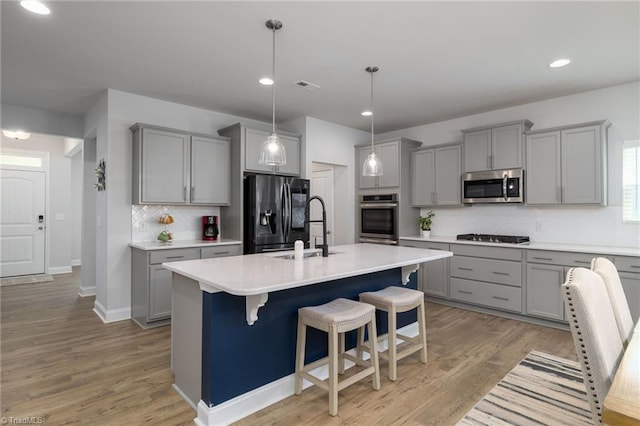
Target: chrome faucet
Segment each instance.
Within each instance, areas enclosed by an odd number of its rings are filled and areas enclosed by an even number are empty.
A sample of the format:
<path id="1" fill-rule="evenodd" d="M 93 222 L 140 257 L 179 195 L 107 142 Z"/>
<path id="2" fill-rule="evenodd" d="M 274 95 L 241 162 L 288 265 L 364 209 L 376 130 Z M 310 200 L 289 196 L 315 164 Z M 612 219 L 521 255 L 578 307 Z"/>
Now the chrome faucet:
<path id="1" fill-rule="evenodd" d="M 322 235 L 323 233 L 322 256 L 327 258 L 329 255 L 328 251 L 327 234 L 326 215 L 326 211 L 325 204 L 322 198 L 318 196 L 313 196 L 308 199 L 306 205 L 305 214 L 306 218 L 309 218 L 309 205 L 312 200 L 317 199 L 321 203 L 322 207 L 322 220 L 310 220 L 308 219 L 304 221 L 307 223 L 311 223 L 322 222 L 323 226 Z"/>

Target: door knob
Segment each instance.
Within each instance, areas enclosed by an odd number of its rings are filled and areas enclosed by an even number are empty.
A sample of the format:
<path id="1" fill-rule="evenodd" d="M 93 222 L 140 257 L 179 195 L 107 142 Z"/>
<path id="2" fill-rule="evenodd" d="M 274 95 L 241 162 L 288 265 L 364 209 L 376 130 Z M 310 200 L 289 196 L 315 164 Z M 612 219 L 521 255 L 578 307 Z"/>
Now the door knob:
<path id="1" fill-rule="evenodd" d="M 38 228 L 39 230 L 43 230 L 44 229 L 43 226 L 39 226 Z"/>

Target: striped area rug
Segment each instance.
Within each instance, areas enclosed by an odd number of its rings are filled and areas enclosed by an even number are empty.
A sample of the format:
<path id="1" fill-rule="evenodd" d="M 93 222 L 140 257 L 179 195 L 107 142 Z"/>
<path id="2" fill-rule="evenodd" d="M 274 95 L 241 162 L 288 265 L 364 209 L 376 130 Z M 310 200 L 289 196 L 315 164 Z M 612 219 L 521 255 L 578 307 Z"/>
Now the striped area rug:
<path id="1" fill-rule="evenodd" d="M 479 402 L 459 421 L 456 425 L 593 425 L 590 408 L 586 396 L 581 369 L 579 363 L 539 352 L 532 351 L 514 368 Z"/>

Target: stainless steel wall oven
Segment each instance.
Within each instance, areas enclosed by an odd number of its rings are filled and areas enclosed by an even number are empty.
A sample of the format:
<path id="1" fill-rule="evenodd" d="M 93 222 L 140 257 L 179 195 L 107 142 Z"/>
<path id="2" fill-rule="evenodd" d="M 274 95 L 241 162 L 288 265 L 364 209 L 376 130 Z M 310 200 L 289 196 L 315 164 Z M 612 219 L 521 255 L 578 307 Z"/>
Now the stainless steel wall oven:
<path id="1" fill-rule="evenodd" d="M 360 222 L 359 242 L 366 242 L 384 244 L 398 244 L 399 224 L 399 218 L 397 194 L 381 194 L 379 195 L 361 195 L 359 204 Z"/>

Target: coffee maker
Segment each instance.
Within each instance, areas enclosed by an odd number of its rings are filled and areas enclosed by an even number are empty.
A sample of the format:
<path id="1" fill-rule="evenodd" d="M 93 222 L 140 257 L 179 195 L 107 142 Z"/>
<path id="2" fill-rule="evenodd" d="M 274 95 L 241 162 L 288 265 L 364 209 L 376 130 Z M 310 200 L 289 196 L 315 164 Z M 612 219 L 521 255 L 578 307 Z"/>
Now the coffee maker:
<path id="1" fill-rule="evenodd" d="M 213 241 L 217 239 L 219 233 L 218 224 L 218 216 L 202 216 L 202 241 Z"/>

